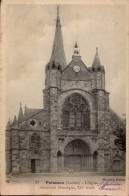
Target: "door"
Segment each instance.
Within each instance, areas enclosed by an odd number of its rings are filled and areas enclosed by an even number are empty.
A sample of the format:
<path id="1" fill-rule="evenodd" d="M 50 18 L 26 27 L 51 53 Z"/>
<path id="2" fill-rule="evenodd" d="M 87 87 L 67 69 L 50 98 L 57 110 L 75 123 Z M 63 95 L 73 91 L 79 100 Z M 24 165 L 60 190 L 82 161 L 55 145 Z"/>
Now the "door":
<path id="1" fill-rule="evenodd" d="M 32 173 L 36 173 L 36 168 L 35 159 L 32 159 L 31 162 L 31 171 Z"/>
<path id="2" fill-rule="evenodd" d="M 75 171 L 80 171 L 81 167 L 81 156 L 79 155 L 69 155 L 71 156 L 66 156 L 65 159 L 65 166 L 70 169 L 73 169 Z"/>
<path id="3" fill-rule="evenodd" d="M 114 160 L 113 163 L 113 171 L 120 171 L 120 160 Z"/>
<path id="4" fill-rule="evenodd" d="M 89 150 L 87 146 L 84 141 L 80 140 L 73 140 L 72 142 L 68 143 L 69 144 L 65 147 L 64 154 L 64 165 L 66 169 L 71 169 L 75 171 L 86 170 L 87 168 L 87 159 L 86 159 L 89 153 Z"/>

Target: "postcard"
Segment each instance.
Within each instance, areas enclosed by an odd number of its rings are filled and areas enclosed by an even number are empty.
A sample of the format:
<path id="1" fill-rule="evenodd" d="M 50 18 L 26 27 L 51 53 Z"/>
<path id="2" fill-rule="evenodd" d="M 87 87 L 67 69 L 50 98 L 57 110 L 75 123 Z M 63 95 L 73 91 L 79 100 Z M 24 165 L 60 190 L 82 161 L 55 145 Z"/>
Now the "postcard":
<path id="1" fill-rule="evenodd" d="M 1 40 L 0 103 L 0 118 L 1 122 L 0 143 L 0 168 L 1 166 L 0 179 L 1 184 L 0 188 L 1 195 L 85 195 L 129 196 L 128 187 L 129 183 L 128 178 L 128 117 L 128 52 L 129 31 L 128 27 L 129 1 L 95 0 L 75 1 L 27 0 L 6 0 L 1 2 Z"/>

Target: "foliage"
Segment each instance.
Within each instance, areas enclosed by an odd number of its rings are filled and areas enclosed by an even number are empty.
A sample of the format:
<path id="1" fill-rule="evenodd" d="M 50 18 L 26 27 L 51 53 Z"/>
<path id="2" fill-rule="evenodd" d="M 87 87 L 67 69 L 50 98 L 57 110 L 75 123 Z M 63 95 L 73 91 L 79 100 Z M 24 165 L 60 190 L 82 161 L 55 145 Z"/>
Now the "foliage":
<path id="1" fill-rule="evenodd" d="M 126 132 L 124 128 L 117 127 L 115 132 L 113 133 L 115 134 L 117 138 L 114 140 L 114 144 L 119 147 L 120 150 L 125 152 L 126 150 Z"/>

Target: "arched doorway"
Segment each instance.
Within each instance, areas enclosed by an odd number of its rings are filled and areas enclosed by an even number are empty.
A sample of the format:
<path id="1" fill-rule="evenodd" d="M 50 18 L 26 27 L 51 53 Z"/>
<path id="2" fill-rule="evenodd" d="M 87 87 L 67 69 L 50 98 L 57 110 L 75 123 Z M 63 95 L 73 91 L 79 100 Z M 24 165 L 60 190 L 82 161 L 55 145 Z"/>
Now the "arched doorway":
<path id="1" fill-rule="evenodd" d="M 77 171 L 86 170 L 90 168 L 90 166 L 91 158 L 92 158 L 89 152 L 89 149 L 86 143 L 83 141 L 79 139 L 76 139 L 69 143 L 68 144 L 65 148 L 64 153 L 64 165 L 65 169 Z"/>

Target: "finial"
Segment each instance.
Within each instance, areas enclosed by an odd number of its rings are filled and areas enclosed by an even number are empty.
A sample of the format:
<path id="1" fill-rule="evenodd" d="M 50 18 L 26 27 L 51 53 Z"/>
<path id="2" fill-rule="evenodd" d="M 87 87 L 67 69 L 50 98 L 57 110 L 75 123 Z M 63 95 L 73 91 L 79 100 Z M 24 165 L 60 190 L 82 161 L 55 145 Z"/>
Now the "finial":
<path id="1" fill-rule="evenodd" d="M 20 102 L 20 107 L 22 107 L 22 102 Z"/>
<path id="2" fill-rule="evenodd" d="M 76 56 L 80 56 L 80 53 L 79 48 L 77 42 L 75 42 L 73 55 Z"/>
<path id="3" fill-rule="evenodd" d="M 59 5 L 57 5 L 57 16 L 59 16 Z"/>
<path id="4" fill-rule="evenodd" d="M 77 42 L 76 42 L 74 47 L 77 48 L 78 48 Z"/>

